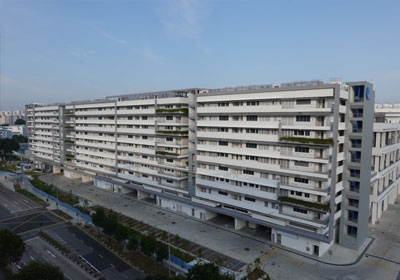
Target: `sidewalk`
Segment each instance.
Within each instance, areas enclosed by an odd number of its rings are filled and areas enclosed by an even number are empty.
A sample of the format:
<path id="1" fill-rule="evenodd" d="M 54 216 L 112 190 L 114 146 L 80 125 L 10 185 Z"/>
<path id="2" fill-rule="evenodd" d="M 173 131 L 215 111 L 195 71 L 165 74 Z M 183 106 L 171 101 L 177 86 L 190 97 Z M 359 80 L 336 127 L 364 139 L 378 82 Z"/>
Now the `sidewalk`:
<path id="1" fill-rule="evenodd" d="M 246 263 L 251 263 L 257 258 L 265 255 L 274 248 L 278 248 L 283 251 L 321 263 L 341 266 L 353 264 L 359 260 L 365 252 L 364 248 L 358 251 L 351 250 L 334 244 L 328 252 L 320 258 L 283 247 L 277 244 L 267 242 L 242 230 L 237 231 L 231 228 L 218 225 L 205 221 L 201 221 L 180 213 L 167 209 L 158 207 L 145 201 L 140 201 L 108 191 L 97 188 L 89 183 L 83 183 L 79 180 L 66 178 L 60 175 L 48 174 L 40 177 L 41 180 L 54 185 L 66 191 L 72 191 L 74 194 L 91 201 L 93 205 L 100 205 L 126 215 L 155 227 L 178 235 L 184 238 L 237 259 Z M 371 238 L 364 246 L 372 243 Z"/>

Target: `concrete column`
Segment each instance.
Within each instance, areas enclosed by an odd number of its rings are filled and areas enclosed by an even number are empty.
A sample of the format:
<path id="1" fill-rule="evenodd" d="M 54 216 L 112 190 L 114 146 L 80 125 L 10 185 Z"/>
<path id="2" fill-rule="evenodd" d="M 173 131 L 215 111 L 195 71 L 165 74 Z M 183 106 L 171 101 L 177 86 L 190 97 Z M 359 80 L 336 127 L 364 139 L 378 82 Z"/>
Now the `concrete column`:
<path id="1" fill-rule="evenodd" d="M 239 230 L 245 226 L 246 224 L 247 223 L 243 220 L 236 218 L 234 220 L 234 226 L 235 230 Z"/>
<path id="2" fill-rule="evenodd" d="M 82 181 L 83 183 L 88 182 L 93 182 L 93 177 L 89 176 L 82 175 Z"/>
<path id="3" fill-rule="evenodd" d="M 205 211 L 205 219 L 208 220 L 213 218 L 217 216 L 217 214 L 213 212 L 206 210 Z"/>
<path id="4" fill-rule="evenodd" d="M 53 167 L 53 173 L 56 174 L 61 173 L 61 168 L 54 166 Z"/>
<path id="5" fill-rule="evenodd" d="M 372 208 L 371 212 L 372 212 L 371 220 L 371 224 L 375 225 L 377 221 L 377 207 L 378 207 L 377 203 L 372 203 Z"/>
<path id="6" fill-rule="evenodd" d="M 138 199 L 142 199 L 150 197 L 149 196 L 149 194 L 143 192 L 138 190 L 137 192 L 138 196 Z"/>
<path id="7" fill-rule="evenodd" d="M 377 215 L 377 219 L 380 219 L 382 215 L 382 201 L 378 203 Z"/>

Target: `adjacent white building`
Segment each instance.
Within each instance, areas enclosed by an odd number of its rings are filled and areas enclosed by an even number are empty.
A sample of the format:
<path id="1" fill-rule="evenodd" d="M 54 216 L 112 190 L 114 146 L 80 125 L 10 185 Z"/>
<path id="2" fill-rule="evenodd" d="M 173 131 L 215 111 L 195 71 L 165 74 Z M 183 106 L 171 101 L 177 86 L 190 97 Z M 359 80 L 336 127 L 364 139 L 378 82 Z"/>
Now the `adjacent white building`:
<path id="1" fill-rule="evenodd" d="M 75 102 L 66 104 L 44 105 L 31 104 L 26 106 L 27 125 L 30 137 L 30 148 L 38 164 L 67 176 L 93 182 L 96 186 L 117 192 L 126 193 L 188 215 L 205 220 L 221 217 L 231 219 L 235 230 L 247 227 L 262 231 L 272 242 L 310 254 L 323 255 L 334 242 L 355 249 L 360 248 L 366 240 L 370 202 L 372 134 L 374 111 L 374 91 L 368 82 L 345 83 L 326 83 L 314 81 L 284 84 L 216 89 L 189 89 L 109 97 L 102 100 Z"/>
<path id="2" fill-rule="evenodd" d="M 375 224 L 382 218 L 383 212 L 387 209 L 389 205 L 394 203 L 400 193 L 400 104 L 375 104 L 375 115 L 373 148 L 372 153 L 373 157 L 372 168 L 373 175 L 371 179 L 370 218 L 370 223 Z"/>

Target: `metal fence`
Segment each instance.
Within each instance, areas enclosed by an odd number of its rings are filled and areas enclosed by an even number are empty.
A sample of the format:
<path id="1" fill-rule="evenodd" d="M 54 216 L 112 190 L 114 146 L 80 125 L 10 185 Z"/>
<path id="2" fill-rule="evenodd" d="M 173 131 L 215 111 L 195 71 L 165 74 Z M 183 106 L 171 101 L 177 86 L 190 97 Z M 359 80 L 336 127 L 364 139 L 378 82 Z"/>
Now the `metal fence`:
<path id="1" fill-rule="evenodd" d="M 19 179 L 17 180 L 23 181 L 25 186 L 30 188 L 35 192 L 53 201 L 58 204 L 58 205 L 67 209 L 74 213 L 75 213 L 76 216 L 81 218 L 87 222 L 92 223 L 92 218 L 88 215 L 83 213 L 79 210 L 70 205 L 59 200 L 55 197 L 39 189 L 32 185 L 30 181 L 24 176 L 9 172 L 0 172 L 0 175 L 4 175 L 9 176 L 14 179 Z"/>
<path id="2" fill-rule="evenodd" d="M 179 258 L 171 254 L 170 255 L 170 261 L 175 264 L 182 268 L 187 270 L 188 271 L 194 266 L 192 265 L 191 265 L 185 262 Z"/>

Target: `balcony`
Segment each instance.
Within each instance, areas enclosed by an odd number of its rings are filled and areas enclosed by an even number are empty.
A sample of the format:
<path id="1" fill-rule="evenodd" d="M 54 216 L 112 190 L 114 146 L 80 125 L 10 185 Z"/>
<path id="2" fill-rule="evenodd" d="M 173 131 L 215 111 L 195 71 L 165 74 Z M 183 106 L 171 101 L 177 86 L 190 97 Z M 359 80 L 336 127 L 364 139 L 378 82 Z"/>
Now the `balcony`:
<path id="1" fill-rule="evenodd" d="M 290 197 L 284 196 L 280 196 L 279 198 L 278 196 L 278 201 L 290 204 L 291 205 L 300 205 L 305 207 L 308 208 L 319 210 L 325 212 L 329 212 L 330 210 L 330 206 L 329 204 L 325 204 L 314 202 L 306 201 Z"/>
<path id="2" fill-rule="evenodd" d="M 280 141 L 289 142 L 296 142 L 306 144 L 310 144 L 327 145 L 333 145 L 333 140 L 332 138 L 326 139 L 312 138 L 294 137 L 282 137 L 281 136 Z"/>

